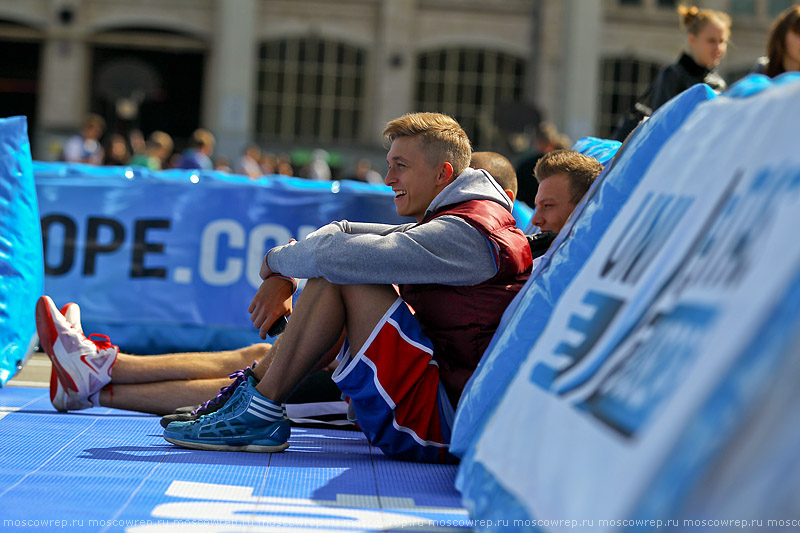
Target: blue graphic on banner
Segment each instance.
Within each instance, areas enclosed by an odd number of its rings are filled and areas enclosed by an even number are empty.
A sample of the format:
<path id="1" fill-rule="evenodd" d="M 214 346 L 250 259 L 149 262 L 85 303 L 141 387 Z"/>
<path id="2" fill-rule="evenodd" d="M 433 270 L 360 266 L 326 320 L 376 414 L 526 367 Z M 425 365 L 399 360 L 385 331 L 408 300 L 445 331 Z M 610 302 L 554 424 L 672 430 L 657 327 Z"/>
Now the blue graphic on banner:
<path id="1" fill-rule="evenodd" d="M 541 362 L 536 365 L 531 374 L 531 381 L 544 389 L 550 389 L 551 385 L 558 377 L 571 369 L 584 358 L 595 344 L 606 328 L 614 319 L 624 302 L 619 299 L 594 291 L 589 291 L 582 302 L 593 310 L 592 316 L 588 318 L 576 315 L 571 316 L 569 322 L 569 330 L 578 333 L 582 340 L 577 346 L 564 341 L 556 347 L 555 354 L 565 356 L 562 368 L 556 368 Z"/>
<path id="2" fill-rule="evenodd" d="M 703 335 L 709 330 L 716 315 L 716 310 L 700 307 L 680 306 L 668 314 L 660 316 L 640 334 L 641 338 L 633 341 L 632 354 L 621 354 L 624 359 L 600 384 L 596 392 L 583 404 L 578 404 L 578 408 L 584 408 L 611 427 L 626 436 L 633 436 L 663 400 L 674 391 L 677 384 L 684 378 L 697 354 L 698 345 Z"/>
<path id="3" fill-rule="evenodd" d="M 763 522 L 753 524 L 760 529 L 775 517 L 794 516 L 800 496 L 800 479 L 797 469 L 796 451 L 800 445 L 800 428 L 797 423 L 797 409 L 800 404 L 800 392 L 795 384 L 800 370 L 800 276 L 799 272 L 770 314 L 765 316 L 751 344 L 744 347 L 739 358 L 700 407 L 697 414 L 681 433 L 669 457 L 659 470 L 632 513 L 633 519 L 676 517 L 676 510 L 680 510 L 681 518 L 691 520 L 715 519 L 721 516 L 737 516 Z M 713 475 L 719 457 L 728 456 L 724 477 Z M 743 509 L 759 509 L 759 516 L 743 516 Z M 776 494 L 775 487 L 780 487 L 780 494 Z"/>
<path id="4" fill-rule="evenodd" d="M 489 522 L 514 517 L 517 530 L 567 531 L 570 524 L 536 523 L 553 515 L 591 518 L 608 511 L 610 520 L 593 520 L 600 530 L 656 528 L 655 520 L 737 518 L 762 520 L 795 511 L 800 489 L 794 467 L 796 448 L 769 436 L 781 435 L 798 444 L 800 437 L 792 418 L 800 401 L 793 380 L 780 374 L 797 375 L 800 317 L 797 302 L 800 259 L 795 233 L 800 171 L 791 143 L 797 122 L 799 82 L 782 77 L 772 84 L 755 75 L 734 86 L 729 95 L 694 112 L 697 104 L 714 96 L 690 99 L 705 87 L 699 85 L 675 98 L 638 129 L 602 177 L 503 317 L 502 325 L 466 389 L 457 412 L 451 451 L 463 457 L 456 482 L 472 518 Z M 604 202 L 631 196 L 644 175 L 651 195 L 638 194 L 635 205 L 626 206 L 625 225 L 595 250 L 624 201 L 611 207 Z M 702 202 L 692 200 L 705 190 L 699 178 L 685 197 L 680 188 L 705 171 L 704 181 L 715 180 L 714 195 Z M 547 349 L 536 352 L 537 341 L 554 315 L 569 330 L 549 332 Z M 752 128 L 731 128 L 744 122 L 764 127 L 774 135 L 750 146 Z M 674 173 L 677 152 L 687 153 L 687 170 L 680 176 Z M 590 258 L 599 278 L 575 279 Z M 775 88 L 754 103 L 734 101 L 757 94 L 764 87 Z M 554 385 L 564 371 L 578 367 L 570 383 Z M 678 218 L 693 226 L 688 234 L 672 230 Z M 649 166 L 668 139 L 669 145 L 647 179 Z M 658 184 L 675 175 L 677 185 L 665 185 L 663 195 Z M 698 524 L 679 521 L 677 529 L 692 530 Z M 668 129 L 660 139 L 650 138 L 661 126 Z M 570 295 L 570 309 L 561 299 L 572 288 Z M 746 214 L 757 213 L 756 228 Z M 707 162 L 726 160 L 720 169 Z M 774 496 L 774 486 L 782 486 L 780 498 Z M 678 129 L 686 138 L 669 138 Z"/>
<path id="5" fill-rule="evenodd" d="M 26 118 L 22 116 L 0 119 L 0 386 L 4 385 L 17 371 L 32 353 L 36 339 L 34 316 L 35 303 L 41 293 L 43 284 L 42 251 L 38 212 Z"/>

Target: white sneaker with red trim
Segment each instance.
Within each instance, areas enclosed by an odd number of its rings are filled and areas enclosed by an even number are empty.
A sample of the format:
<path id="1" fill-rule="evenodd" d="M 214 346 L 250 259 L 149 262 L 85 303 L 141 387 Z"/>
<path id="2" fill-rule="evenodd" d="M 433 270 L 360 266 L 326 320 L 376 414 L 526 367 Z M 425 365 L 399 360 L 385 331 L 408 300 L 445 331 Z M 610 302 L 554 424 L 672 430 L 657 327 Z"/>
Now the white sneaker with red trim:
<path id="1" fill-rule="evenodd" d="M 78 410 L 83 408 L 80 402 L 72 402 L 68 394 L 66 389 L 62 386 L 56 370 L 56 365 L 51 365 L 50 388 L 50 396 L 51 402 L 59 411 L 64 412 L 70 410 Z M 83 334 L 83 330 L 80 321 L 80 309 L 77 303 L 70 302 L 66 304 L 61 308 L 61 312 L 64 316 L 69 324 L 81 334 Z"/>
<path id="2" fill-rule="evenodd" d="M 99 405 L 99 394 L 102 388 L 111 381 L 110 372 L 118 353 L 118 347 L 111 344 L 108 336 L 92 334 L 88 339 L 83 333 L 80 323 L 80 311 L 77 304 L 67 304 L 60 312 L 49 296 L 42 296 L 36 304 L 36 324 L 41 348 L 47 353 L 53 365 L 51 376 L 51 402 L 58 411 L 78 410 Z"/>

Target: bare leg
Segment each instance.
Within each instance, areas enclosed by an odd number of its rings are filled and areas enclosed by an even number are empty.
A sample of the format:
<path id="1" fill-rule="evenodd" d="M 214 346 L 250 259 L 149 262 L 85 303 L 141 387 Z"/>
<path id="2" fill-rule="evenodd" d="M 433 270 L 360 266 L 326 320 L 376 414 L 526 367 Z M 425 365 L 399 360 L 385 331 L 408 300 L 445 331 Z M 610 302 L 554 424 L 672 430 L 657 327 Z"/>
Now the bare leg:
<path id="1" fill-rule="evenodd" d="M 148 356 L 137 356 L 120 353 L 112 369 L 112 384 L 138 384 L 178 380 L 190 380 L 222 378 L 259 360 L 269 351 L 271 344 L 260 343 L 236 350 L 215 352 L 182 353 Z"/>
<path id="2" fill-rule="evenodd" d="M 355 353 L 364 344 L 374 327 L 397 298 L 397 294 L 391 285 L 336 285 L 320 278 L 308 281 L 295 307 L 292 318 L 272 354 L 273 360 L 257 388 L 260 393 L 275 401 L 283 401 L 297 384 L 325 355 L 330 353 L 339 341 L 346 326 L 351 349 Z"/>
<path id="3" fill-rule="evenodd" d="M 184 381 L 164 381 L 152 383 L 130 384 L 114 384 L 100 393 L 100 402 L 102 406 L 161 415 L 172 413 L 176 408 L 201 403 L 215 396 L 220 388 L 231 383 L 230 379 L 226 377 L 215 379 L 203 379 Z"/>
<path id="4" fill-rule="evenodd" d="M 329 366 L 334 369 L 337 365 L 336 358 L 346 337 L 346 332 L 344 329 L 340 335 L 339 340 L 327 351 L 316 365 L 308 372 L 311 373 Z M 264 357 L 259 362 L 253 372 L 258 379 L 262 379 L 271 365 L 275 354 L 281 341 L 282 336 L 280 336 L 268 351 Z"/>

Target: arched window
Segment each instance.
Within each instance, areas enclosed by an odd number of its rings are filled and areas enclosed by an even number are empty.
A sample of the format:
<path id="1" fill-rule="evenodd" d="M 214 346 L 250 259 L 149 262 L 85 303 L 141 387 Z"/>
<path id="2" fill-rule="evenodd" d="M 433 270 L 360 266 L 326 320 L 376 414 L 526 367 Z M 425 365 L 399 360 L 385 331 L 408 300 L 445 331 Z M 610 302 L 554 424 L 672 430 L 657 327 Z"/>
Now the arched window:
<path id="1" fill-rule="evenodd" d="M 511 55 L 490 50 L 454 48 L 431 51 L 419 54 L 417 60 L 415 103 L 415 111 L 435 111 L 451 115 L 462 125 L 475 147 L 490 148 L 497 145 L 498 140 L 494 117 L 496 105 L 521 102 L 523 93 L 524 63 L 522 59 Z"/>
<path id="2" fill-rule="evenodd" d="M 275 40 L 260 45 L 256 106 L 256 134 L 266 140 L 324 142 L 358 140 L 363 116 L 366 54 L 362 49 L 338 42 L 310 37 Z"/>
<path id="3" fill-rule="evenodd" d="M 661 66 L 657 63 L 630 58 L 618 58 L 603 59 L 601 73 L 601 89 L 600 114 L 598 120 L 598 134 L 602 137 L 609 137 L 616 127 L 621 117 L 627 114 L 632 108 L 637 99 L 645 93 Z"/>

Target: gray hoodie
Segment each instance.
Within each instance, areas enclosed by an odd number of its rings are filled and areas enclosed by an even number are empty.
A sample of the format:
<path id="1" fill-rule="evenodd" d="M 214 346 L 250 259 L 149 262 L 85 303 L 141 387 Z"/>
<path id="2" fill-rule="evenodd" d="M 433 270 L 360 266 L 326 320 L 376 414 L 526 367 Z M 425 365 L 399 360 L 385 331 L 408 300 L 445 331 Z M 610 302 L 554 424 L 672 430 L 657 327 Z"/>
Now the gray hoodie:
<path id="1" fill-rule="evenodd" d="M 445 215 L 423 224 L 412 223 L 399 225 L 350 222 L 346 220 L 331 223 L 310 234 L 304 240 L 273 248 L 266 257 L 270 271 L 297 278 L 324 278 L 335 284 L 409 284 L 436 283 L 448 285 L 473 285 L 491 278 L 497 271 L 492 244 L 483 234 L 459 217 Z M 433 199 L 425 214 L 475 198 L 496 201 L 510 212 L 513 205 L 503 190 L 486 171 L 468 168 Z"/>

